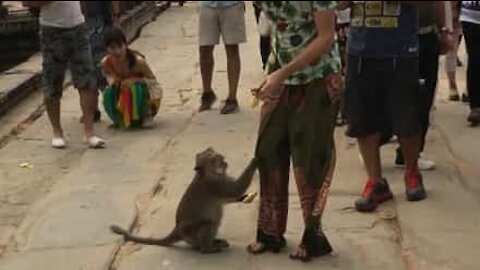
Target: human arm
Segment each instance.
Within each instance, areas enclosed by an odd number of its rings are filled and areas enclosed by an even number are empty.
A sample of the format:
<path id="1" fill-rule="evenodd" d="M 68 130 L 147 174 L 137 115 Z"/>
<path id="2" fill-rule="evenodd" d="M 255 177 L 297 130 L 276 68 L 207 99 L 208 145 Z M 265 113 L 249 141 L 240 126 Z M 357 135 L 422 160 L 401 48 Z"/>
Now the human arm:
<path id="1" fill-rule="evenodd" d="M 440 54 L 445 54 L 452 50 L 454 41 L 453 40 L 453 23 L 452 10 L 450 1 L 435 1 L 436 17 L 436 21 L 437 27 L 440 31 L 439 30 L 440 50 Z"/>
<path id="2" fill-rule="evenodd" d="M 117 27 L 121 27 L 120 20 L 121 13 L 120 8 L 120 1 L 111 1 L 111 2 L 113 25 Z"/>
<path id="3" fill-rule="evenodd" d="M 120 79 L 115 74 L 108 60 L 108 56 L 105 57 L 101 60 L 103 73 L 106 79 L 109 86 L 111 87 L 117 83 L 120 83 Z"/>
<path id="4" fill-rule="evenodd" d="M 339 10 L 344 10 L 351 7 L 353 3 L 353 1 L 339 1 L 336 9 Z"/>

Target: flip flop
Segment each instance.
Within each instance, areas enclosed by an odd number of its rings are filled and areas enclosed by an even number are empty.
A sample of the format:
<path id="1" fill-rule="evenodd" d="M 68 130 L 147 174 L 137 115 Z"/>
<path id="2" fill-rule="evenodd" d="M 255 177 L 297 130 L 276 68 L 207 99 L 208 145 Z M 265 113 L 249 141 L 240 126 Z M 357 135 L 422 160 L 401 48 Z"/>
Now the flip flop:
<path id="1" fill-rule="evenodd" d="M 307 249 L 304 245 L 299 245 L 297 252 L 294 254 L 290 254 L 290 259 L 294 260 L 298 260 L 303 262 L 307 262 L 311 261 L 312 257 L 309 253 Z M 303 251 L 305 255 L 303 257 L 300 253 Z"/>
<path id="2" fill-rule="evenodd" d="M 267 245 L 263 243 L 259 242 L 257 242 L 252 244 L 251 244 L 247 246 L 247 252 L 253 255 L 257 255 L 262 254 L 268 251 L 269 251 L 269 249 Z"/>

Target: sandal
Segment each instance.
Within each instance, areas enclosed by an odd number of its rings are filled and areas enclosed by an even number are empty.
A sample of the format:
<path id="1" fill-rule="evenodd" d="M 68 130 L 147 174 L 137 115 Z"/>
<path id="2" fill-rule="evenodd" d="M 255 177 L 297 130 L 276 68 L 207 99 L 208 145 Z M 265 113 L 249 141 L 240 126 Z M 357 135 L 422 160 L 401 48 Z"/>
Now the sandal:
<path id="1" fill-rule="evenodd" d="M 306 247 L 303 245 L 299 245 L 297 252 L 294 254 L 290 254 L 290 259 L 294 260 L 298 260 L 304 262 L 306 262 L 310 261 L 312 257 L 310 255 L 307 251 Z"/>
<path id="2" fill-rule="evenodd" d="M 201 97 L 201 104 L 199 110 L 199 112 L 210 110 L 212 106 L 215 102 L 217 98 L 216 97 L 215 93 L 211 90 L 209 91 L 204 91 L 204 92 Z"/>
<path id="3" fill-rule="evenodd" d="M 263 243 L 259 242 L 255 242 L 247 246 L 247 252 L 253 255 L 258 255 L 264 253 L 268 251 L 267 245 L 266 245 Z"/>
<path id="4" fill-rule="evenodd" d="M 299 245 L 299 248 L 295 254 L 291 254 L 290 257 L 293 260 L 299 260 L 303 262 L 307 262 L 314 258 L 329 254 L 333 251 L 332 247 L 323 232 L 318 232 L 312 229 L 306 229 L 303 235 L 302 240 L 302 244 Z"/>
<path id="5" fill-rule="evenodd" d="M 268 235 L 264 233 L 259 230 L 257 234 L 257 242 L 254 243 L 247 246 L 247 251 L 251 254 L 256 255 L 261 254 L 267 252 L 278 253 L 283 249 L 286 247 L 286 239 L 282 236 L 279 238 L 274 236 Z"/>
<path id="6" fill-rule="evenodd" d="M 221 114 L 231 114 L 239 112 L 239 108 L 238 101 L 234 99 L 229 99 L 225 100 L 225 103 L 221 110 Z"/>

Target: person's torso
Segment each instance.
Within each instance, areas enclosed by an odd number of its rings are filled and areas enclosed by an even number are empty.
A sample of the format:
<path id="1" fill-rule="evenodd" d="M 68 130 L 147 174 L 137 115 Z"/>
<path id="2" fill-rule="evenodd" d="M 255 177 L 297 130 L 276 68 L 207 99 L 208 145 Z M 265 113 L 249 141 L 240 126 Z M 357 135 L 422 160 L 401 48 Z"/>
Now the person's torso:
<path id="1" fill-rule="evenodd" d="M 86 9 L 86 18 L 89 19 L 99 19 L 99 18 L 106 22 L 106 23 L 110 21 L 112 16 L 110 8 L 110 2 L 112 1 L 85 1 Z"/>
<path id="2" fill-rule="evenodd" d="M 43 6 L 40 11 L 40 25 L 61 28 L 71 28 L 79 25 L 85 22 L 84 17 L 81 10 L 81 6 L 79 1 L 54 1 L 50 3 Z"/>
<path id="3" fill-rule="evenodd" d="M 242 1 L 200 1 L 202 7 L 215 8 L 224 8 L 232 6 Z"/>
<path id="4" fill-rule="evenodd" d="M 418 8 L 408 5 L 403 4 L 399 1 L 354 1 L 352 9 L 352 16 L 348 44 L 348 53 L 362 56 L 380 58 L 406 56 L 418 56 L 418 38 L 417 34 L 418 28 Z"/>
<path id="5" fill-rule="evenodd" d="M 293 60 L 312 40 L 316 38 L 317 32 L 314 20 L 314 14 L 316 10 L 334 9 L 337 4 L 333 1 L 262 1 L 262 9 L 267 17 L 271 20 L 273 28 L 273 39 L 272 43 L 273 57 L 267 66 L 267 73 L 271 72 L 280 66 L 284 66 Z M 296 85 L 307 83 L 313 79 L 326 76 L 327 73 L 336 72 L 340 65 L 340 60 L 336 43 L 329 52 L 325 53 L 325 55 L 304 69 L 296 73 L 288 80 L 287 84 Z"/>
<path id="6" fill-rule="evenodd" d="M 345 24 L 350 23 L 351 19 L 350 13 L 351 15 L 351 9 L 349 8 L 344 10 L 338 11 L 336 13 L 337 20 L 337 24 Z"/>
<path id="7" fill-rule="evenodd" d="M 141 78 L 145 77 L 143 73 L 139 69 L 138 65 L 134 65 L 133 67 L 128 67 L 130 66 L 126 63 L 123 65 L 115 65 L 111 56 L 107 55 L 105 61 L 106 66 L 111 70 L 113 74 L 116 79 L 122 80 L 130 78 Z M 135 56 L 137 57 L 137 61 L 139 60 L 140 56 Z"/>
<path id="8" fill-rule="evenodd" d="M 461 11 L 460 20 L 464 22 L 468 22 L 478 24 L 480 24 L 480 1 L 460 1 L 462 2 L 461 7 Z"/>

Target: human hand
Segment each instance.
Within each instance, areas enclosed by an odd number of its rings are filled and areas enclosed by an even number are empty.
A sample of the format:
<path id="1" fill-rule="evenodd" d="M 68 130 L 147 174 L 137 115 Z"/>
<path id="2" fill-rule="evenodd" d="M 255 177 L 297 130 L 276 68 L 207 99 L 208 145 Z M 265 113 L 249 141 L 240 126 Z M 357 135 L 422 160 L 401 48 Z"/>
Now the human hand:
<path id="1" fill-rule="evenodd" d="M 260 88 L 260 90 L 257 95 L 258 98 L 263 101 L 272 101 L 277 100 L 279 99 L 281 94 L 284 87 L 283 83 L 286 79 L 281 70 L 278 70 L 266 76 Z"/>
<path id="2" fill-rule="evenodd" d="M 340 73 L 333 73 L 326 77 L 326 85 L 328 94 L 331 100 L 333 100 L 337 99 L 342 91 L 344 85 L 344 81 L 343 78 Z"/>
<path id="3" fill-rule="evenodd" d="M 121 82 L 121 88 L 131 88 L 136 81 L 133 79 L 126 79 L 122 81 Z"/>

